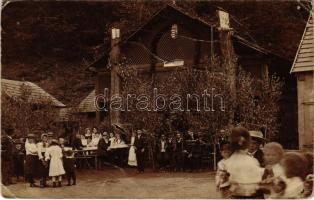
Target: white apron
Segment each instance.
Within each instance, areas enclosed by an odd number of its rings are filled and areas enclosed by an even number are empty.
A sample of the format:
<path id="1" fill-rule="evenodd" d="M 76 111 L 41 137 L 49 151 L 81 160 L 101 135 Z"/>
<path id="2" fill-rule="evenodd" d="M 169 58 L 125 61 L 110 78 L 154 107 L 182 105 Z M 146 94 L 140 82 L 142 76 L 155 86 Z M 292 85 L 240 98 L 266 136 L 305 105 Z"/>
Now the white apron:
<path id="1" fill-rule="evenodd" d="M 52 145 L 54 146 L 50 146 L 46 151 L 47 155 L 46 160 L 50 159 L 49 174 L 50 177 L 57 176 L 59 176 L 65 174 L 65 171 L 63 166 L 62 157 L 62 149 L 58 146 Z"/>
<path id="2" fill-rule="evenodd" d="M 137 166 L 137 161 L 135 151 L 134 145 L 135 137 L 132 137 L 131 140 L 131 146 L 129 150 L 128 163 L 128 165 L 133 166 Z"/>

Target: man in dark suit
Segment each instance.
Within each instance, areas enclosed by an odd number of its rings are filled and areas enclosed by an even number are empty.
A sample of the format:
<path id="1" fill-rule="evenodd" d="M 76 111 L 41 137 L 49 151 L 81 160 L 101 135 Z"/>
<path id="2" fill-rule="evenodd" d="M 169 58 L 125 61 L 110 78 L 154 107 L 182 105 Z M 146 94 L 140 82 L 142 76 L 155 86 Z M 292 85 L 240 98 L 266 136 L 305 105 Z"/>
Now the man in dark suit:
<path id="1" fill-rule="evenodd" d="M 137 168 L 139 173 L 143 173 L 144 172 L 145 164 L 145 153 L 146 145 L 145 140 L 142 135 L 142 130 L 138 130 L 137 133 L 137 135 L 134 142 L 135 151 L 137 160 Z"/>
<path id="2" fill-rule="evenodd" d="M 76 134 L 75 138 L 72 142 L 72 147 L 76 150 L 80 150 L 84 148 L 82 147 L 84 147 L 82 143 L 80 134 Z"/>
<path id="3" fill-rule="evenodd" d="M 160 170 L 164 170 L 167 164 L 168 159 L 168 155 L 167 153 L 168 145 L 166 137 L 164 134 L 162 134 L 160 139 L 157 143 L 157 153 L 158 167 Z"/>
<path id="4" fill-rule="evenodd" d="M 187 155 L 186 146 L 184 139 L 181 133 L 179 132 L 177 132 L 176 137 L 174 148 L 175 167 L 175 171 L 184 171 L 186 167 L 185 164 L 187 163 L 185 163 Z"/>
<path id="5" fill-rule="evenodd" d="M 257 159 L 260 164 L 260 166 L 264 167 L 264 154 L 262 150 L 260 148 L 261 145 L 265 140 L 263 136 L 263 133 L 259 131 L 249 131 L 251 138 L 250 146 L 249 147 L 249 151 L 248 151 L 250 155 Z"/>
<path id="6" fill-rule="evenodd" d="M 98 143 L 97 151 L 100 162 L 100 167 L 103 167 L 105 161 L 109 161 L 109 154 L 108 149 L 110 145 L 109 136 L 107 133 L 108 132 L 104 132 Z"/>

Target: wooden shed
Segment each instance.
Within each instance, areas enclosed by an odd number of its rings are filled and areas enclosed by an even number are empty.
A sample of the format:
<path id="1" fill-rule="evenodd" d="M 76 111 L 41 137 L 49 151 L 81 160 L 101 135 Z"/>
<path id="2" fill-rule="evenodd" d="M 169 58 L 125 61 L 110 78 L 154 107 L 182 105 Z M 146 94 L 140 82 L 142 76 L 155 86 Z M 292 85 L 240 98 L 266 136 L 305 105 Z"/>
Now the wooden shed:
<path id="1" fill-rule="evenodd" d="M 313 15 L 314 11 L 313 9 L 308 20 L 300 43 L 293 65 L 290 72 L 297 76 L 297 84 L 298 106 L 298 122 L 299 144 L 299 149 L 308 149 L 313 150 L 314 121 L 314 19 Z"/>

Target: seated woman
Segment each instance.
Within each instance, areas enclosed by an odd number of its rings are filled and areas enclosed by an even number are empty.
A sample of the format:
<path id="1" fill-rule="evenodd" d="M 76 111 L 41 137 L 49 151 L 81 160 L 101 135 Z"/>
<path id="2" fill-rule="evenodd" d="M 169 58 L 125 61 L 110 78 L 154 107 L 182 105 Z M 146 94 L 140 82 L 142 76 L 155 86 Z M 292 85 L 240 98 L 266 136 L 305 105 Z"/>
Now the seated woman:
<path id="1" fill-rule="evenodd" d="M 119 133 L 116 133 L 115 136 L 115 138 L 108 149 L 111 152 L 112 158 L 117 165 L 119 166 L 123 166 L 126 162 L 127 157 L 126 152 L 128 147 L 125 143 L 121 138 Z"/>
<path id="2" fill-rule="evenodd" d="M 112 141 L 109 148 L 112 149 L 119 148 L 123 148 L 128 147 L 122 139 L 120 134 L 118 133 L 116 133 L 115 136 L 114 140 Z"/>

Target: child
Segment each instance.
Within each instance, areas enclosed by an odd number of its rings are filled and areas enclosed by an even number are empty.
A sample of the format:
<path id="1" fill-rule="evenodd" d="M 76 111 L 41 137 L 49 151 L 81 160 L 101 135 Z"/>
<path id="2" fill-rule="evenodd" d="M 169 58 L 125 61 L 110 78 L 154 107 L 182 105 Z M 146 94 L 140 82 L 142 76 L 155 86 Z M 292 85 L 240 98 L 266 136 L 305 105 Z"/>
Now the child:
<path id="1" fill-rule="evenodd" d="M 223 159 L 220 160 L 217 165 L 218 167 L 215 178 L 215 180 L 217 188 L 218 189 L 220 190 L 223 198 L 227 197 L 230 184 L 230 183 L 228 180 L 228 173 L 227 173 L 225 164 L 226 160 L 230 157 L 231 153 L 231 151 L 229 143 L 225 142 L 227 143 L 221 144 L 221 148 L 220 152 L 223 158 Z"/>
<path id="2" fill-rule="evenodd" d="M 24 161 L 25 155 L 24 151 L 20 142 L 17 142 L 15 145 L 15 149 L 13 157 L 14 163 L 14 167 L 15 175 L 17 179 L 18 182 L 19 180 L 20 175 L 22 178 L 24 175 Z"/>
<path id="3" fill-rule="evenodd" d="M 279 143 L 275 142 L 270 142 L 265 145 L 263 150 L 264 152 L 264 160 L 266 167 L 266 171 L 264 175 L 263 174 L 263 179 L 274 177 L 278 177 L 283 175 L 283 170 L 280 164 L 281 159 L 283 158 L 284 152 L 283 148 Z"/>
<path id="4" fill-rule="evenodd" d="M 72 185 L 76 185 L 76 173 L 75 168 L 76 168 L 75 164 L 75 160 L 74 153 L 72 150 L 66 150 L 65 153 L 64 164 L 64 168 L 65 170 L 68 183 L 67 186 L 70 186 L 71 184 L 71 178 L 73 181 Z"/>
<path id="5" fill-rule="evenodd" d="M 279 143 L 275 142 L 270 142 L 265 145 L 263 150 L 264 152 L 264 161 L 265 165 L 266 165 L 264 174 L 262 178 L 263 180 L 260 185 L 260 189 L 264 194 L 264 198 L 268 199 L 270 194 L 272 193 L 279 193 L 284 189 L 285 185 L 285 184 L 281 178 L 284 174 L 283 168 L 280 164 L 281 159 L 283 158 L 284 152 L 283 148 Z"/>
<path id="6" fill-rule="evenodd" d="M 58 140 L 53 139 L 51 142 L 51 143 L 50 147 L 47 148 L 45 157 L 46 161 L 50 160 L 49 172 L 49 176 L 52 177 L 53 184 L 53 188 L 57 186 L 57 178 L 58 180 L 58 187 L 61 187 L 62 175 L 65 174 L 65 171 L 63 167 L 62 158 L 62 150 L 58 143 Z"/>
<path id="7" fill-rule="evenodd" d="M 280 162 L 281 167 L 282 166 L 284 174 L 280 177 L 279 178 L 285 183 L 284 187 L 282 187 L 282 191 L 277 191 L 277 193 L 273 193 L 270 197 L 271 198 L 300 198 L 302 197 L 303 185 L 303 181 L 305 178 L 307 170 L 307 162 L 305 158 L 299 153 L 290 152 L 285 154 Z"/>

